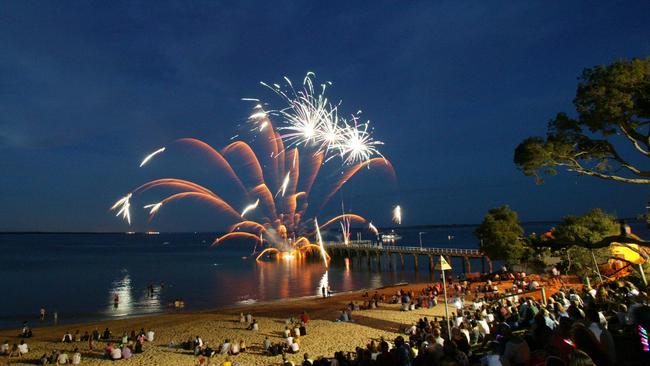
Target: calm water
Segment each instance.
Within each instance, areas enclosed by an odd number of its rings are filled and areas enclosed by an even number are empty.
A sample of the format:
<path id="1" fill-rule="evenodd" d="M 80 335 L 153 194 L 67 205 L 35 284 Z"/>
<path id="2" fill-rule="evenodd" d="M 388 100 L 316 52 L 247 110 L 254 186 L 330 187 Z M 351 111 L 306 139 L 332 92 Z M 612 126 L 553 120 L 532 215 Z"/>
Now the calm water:
<path id="1" fill-rule="evenodd" d="M 347 291 L 429 279 L 429 273 L 423 257 L 419 273 L 413 270 L 412 257 L 408 260 L 405 270 L 388 271 L 386 260 L 382 261 L 383 271 L 377 271 L 374 261 L 369 270 L 366 261 L 336 259 L 327 270 L 321 262 L 277 261 L 257 263 L 249 257 L 253 248 L 244 243 L 225 244 L 217 248 L 207 248 L 217 234 L 192 234 L 129 235 L 123 234 L 0 234 L 0 276 L 3 280 L 4 301 L 0 302 L 0 328 L 18 327 L 24 319 L 36 325 L 39 308 L 43 305 L 50 314 L 57 312 L 59 322 L 75 322 L 169 311 L 169 305 L 177 298 L 184 298 L 188 311 L 232 305 L 239 303 L 318 295 L 320 287 L 325 283 L 330 285 L 333 291 Z M 422 240 L 424 246 L 474 248 L 478 244 L 472 233 L 474 227 L 437 228 L 397 231 L 403 238 L 398 245 L 418 245 L 419 231 L 423 231 Z M 541 232 L 548 229 L 550 225 L 527 226 L 527 232 Z M 154 296 L 148 296 L 147 287 L 152 284 L 156 287 Z M 115 294 L 119 295 L 120 305 L 115 309 L 112 301 Z M 472 262 L 473 270 L 481 270 L 480 261 Z M 460 260 L 451 264 L 457 270 L 461 269 Z M 336 234 L 330 234 L 329 239 L 335 239 Z"/>

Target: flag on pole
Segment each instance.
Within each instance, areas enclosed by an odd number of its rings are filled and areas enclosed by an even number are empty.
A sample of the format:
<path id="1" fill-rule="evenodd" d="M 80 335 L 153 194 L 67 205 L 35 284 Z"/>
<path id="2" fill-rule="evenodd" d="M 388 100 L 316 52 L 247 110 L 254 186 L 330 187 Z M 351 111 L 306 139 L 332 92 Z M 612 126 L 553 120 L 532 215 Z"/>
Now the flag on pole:
<path id="1" fill-rule="evenodd" d="M 445 270 L 451 270 L 451 267 L 444 257 L 441 254 L 439 263 L 437 264 L 435 269 L 444 271 Z"/>

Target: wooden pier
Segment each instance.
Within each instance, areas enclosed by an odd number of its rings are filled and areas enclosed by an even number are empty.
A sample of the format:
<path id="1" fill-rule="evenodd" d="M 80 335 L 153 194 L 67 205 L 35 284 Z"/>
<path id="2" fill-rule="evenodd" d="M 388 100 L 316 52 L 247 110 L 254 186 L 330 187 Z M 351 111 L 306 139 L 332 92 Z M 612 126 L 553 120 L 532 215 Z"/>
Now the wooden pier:
<path id="1" fill-rule="evenodd" d="M 470 258 L 481 258 L 481 273 L 492 273 L 492 262 L 480 249 L 449 248 L 437 248 L 408 246 L 378 245 L 368 241 L 354 241 L 347 244 L 335 242 L 323 242 L 324 248 L 331 257 L 335 257 L 340 256 L 349 258 L 365 256 L 370 268 L 372 257 L 376 258 L 377 268 L 380 269 L 383 256 L 388 258 L 389 269 L 393 270 L 394 264 L 394 258 L 398 256 L 403 271 L 405 264 L 405 257 L 412 256 L 415 270 L 419 271 L 419 258 L 422 256 L 428 258 L 429 270 L 433 274 L 435 265 L 442 254 L 450 264 L 453 257 L 462 258 L 462 273 L 472 273 Z"/>

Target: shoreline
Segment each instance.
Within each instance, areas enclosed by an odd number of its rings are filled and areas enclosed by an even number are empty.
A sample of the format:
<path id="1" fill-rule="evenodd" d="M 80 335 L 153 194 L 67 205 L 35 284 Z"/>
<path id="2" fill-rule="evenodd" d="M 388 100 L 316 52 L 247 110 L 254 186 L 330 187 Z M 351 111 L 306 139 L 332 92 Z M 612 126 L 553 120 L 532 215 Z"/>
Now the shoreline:
<path id="1" fill-rule="evenodd" d="M 165 311 L 148 313 L 127 315 L 118 317 L 98 318 L 88 320 L 65 322 L 61 322 L 54 324 L 51 320 L 47 320 L 44 324 L 38 323 L 38 318 L 26 319 L 32 330 L 46 329 L 56 327 L 71 328 L 87 326 L 93 324 L 116 322 L 138 319 L 155 318 L 163 316 L 172 315 L 212 314 L 219 313 L 237 311 L 241 309 L 248 310 L 260 306 L 275 305 L 293 303 L 301 301 L 313 301 L 322 299 L 322 296 L 316 295 L 307 295 L 309 296 L 287 297 L 289 298 L 257 301 L 247 304 L 243 304 L 237 303 L 203 309 L 198 309 L 186 311 L 175 311 L 172 307 Z M 413 283 L 402 282 L 375 288 L 363 288 L 356 290 L 334 292 L 327 298 L 333 298 L 341 296 L 363 294 L 363 292 L 378 291 L 392 288 L 414 286 L 428 286 L 432 282 Z M 5 336 L 8 331 L 18 330 L 21 326 L 21 321 L 16 321 L 16 327 L 0 328 L 0 337 Z"/>
<path id="2" fill-rule="evenodd" d="M 233 304 L 207 308 L 203 309 L 195 309 L 187 311 L 176 311 L 170 306 L 166 307 L 164 311 L 147 313 L 134 314 L 116 317 L 96 318 L 85 320 L 76 321 L 75 316 L 71 317 L 72 321 L 60 321 L 55 325 L 51 319 L 43 323 L 39 323 L 38 317 L 26 318 L 29 324 L 32 329 L 43 329 L 53 327 L 76 327 L 89 324 L 110 322 L 114 321 L 138 319 L 176 314 L 194 314 L 215 313 L 244 308 L 276 304 L 284 302 L 307 301 L 323 298 L 318 295 L 309 295 L 304 296 L 257 301 L 250 303 L 239 303 L 246 300 L 241 300 Z M 377 288 L 363 288 L 356 290 L 333 292 L 331 297 L 361 293 L 365 291 L 375 291 L 402 286 L 419 285 L 426 286 L 431 282 L 416 283 L 400 282 L 393 284 L 384 286 Z M 25 319 L 19 320 L 16 318 L 15 327 L 0 327 L 0 337 L 7 331 L 20 328 L 22 323 Z"/>
<path id="3" fill-rule="evenodd" d="M 245 340 L 250 350 L 230 358 L 244 365 L 260 365 L 279 364 L 281 356 L 264 356 L 259 348 L 266 336 L 274 343 L 282 341 L 281 333 L 285 326 L 285 320 L 291 317 L 297 318 L 304 309 L 310 317 L 306 336 L 301 337 L 300 352 L 288 356 L 295 362 L 301 361 L 303 353 L 308 352 L 312 358 L 321 356 L 330 357 L 337 351 L 354 351 L 355 347 L 363 346 L 372 339 L 378 339 L 383 336 L 393 340 L 399 333 L 400 327 L 424 316 L 432 317 L 444 315 L 444 305 L 440 304 L 433 308 L 405 312 L 399 311 L 399 305 L 383 304 L 377 309 L 354 311 L 353 316 L 354 322 L 336 322 L 340 310 L 351 301 L 361 302 L 363 293 L 393 294 L 397 288 L 419 291 L 431 282 L 398 284 L 375 289 L 365 289 L 336 293 L 326 298 L 315 296 L 272 300 L 253 304 L 244 304 L 199 311 L 166 313 L 144 316 L 77 323 L 40 326 L 33 327 L 34 337 L 25 340 L 32 350 L 21 359 L 13 358 L 11 364 L 32 364 L 44 353 L 50 354 L 55 350 L 64 350 L 70 353 L 76 346 L 81 351 L 84 365 L 99 365 L 113 362 L 101 358 L 105 342 L 98 342 L 97 349 L 90 351 L 87 342 L 63 344 L 61 338 L 65 332 L 79 330 L 81 334 L 97 329 L 101 332 L 106 326 L 113 332 L 113 338 L 118 338 L 124 332 L 153 329 L 156 333 L 154 342 L 146 342 L 144 353 L 135 355 L 129 360 L 120 360 L 124 365 L 195 365 L 197 358 L 188 351 L 168 348 L 168 344 L 173 341 L 176 345 L 200 335 L 211 347 L 216 348 L 226 339 L 235 340 Z M 246 325 L 238 322 L 239 313 L 251 312 L 260 324 L 260 331 L 256 332 L 244 329 Z M 10 344 L 19 343 L 18 329 L 2 329 L 0 333 L 0 341 L 9 340 Z M 225 360 L 225 356 L 217 355 L 211 359 L 218 366 Z"/>

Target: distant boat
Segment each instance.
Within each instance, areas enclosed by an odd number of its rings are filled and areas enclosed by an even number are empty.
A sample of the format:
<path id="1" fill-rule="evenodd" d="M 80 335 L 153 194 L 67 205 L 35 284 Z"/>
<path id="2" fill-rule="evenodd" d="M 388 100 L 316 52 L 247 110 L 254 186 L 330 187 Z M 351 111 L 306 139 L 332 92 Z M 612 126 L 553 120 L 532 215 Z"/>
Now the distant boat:
<path id="1" fill-rule="evenodd" d="M 394 243 L 397 241 L 402 239 L 402 237 L 394 232 L 394 230 L 391 230 L 391 232 L 386 234 L 382 234 L 381 237 L 382 242 L 390 243 Z"/>
<path id="2" fill-rule="evenodd" d="M 171 243 L 168 241 L 166 241 L 161 244 L 163 245 L 168 245 Z"/>

